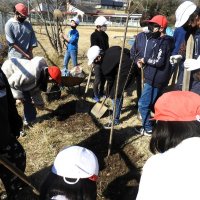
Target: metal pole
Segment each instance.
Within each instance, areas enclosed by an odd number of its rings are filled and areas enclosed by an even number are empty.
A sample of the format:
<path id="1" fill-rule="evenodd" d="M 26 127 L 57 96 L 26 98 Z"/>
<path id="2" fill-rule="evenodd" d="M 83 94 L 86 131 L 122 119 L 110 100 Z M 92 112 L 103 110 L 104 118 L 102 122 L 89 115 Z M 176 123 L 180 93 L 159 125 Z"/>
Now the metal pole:
<path id="1" fill-rule="evenodd" d="M 116 112 L 115 114 L 116 110 L 116 103 L 118 92 L 119 82 L 119 78 L 121 70 L 122 61 L 123 55 L 125 44 L 127 31 L 129 18 L 130 14 L 130 8 L 131 0 L 130 0 L 128 6 L 128 11 L 126 21 L 124 36 L 124 38 L 121 52 L 120 59 L 119 67 L 117 76 L 117 80 L 116 84 L 114 105 L 113 109 L 112 124 L 111 128 L 109 141 L 108 152 L 107 156 L 109 156 L 111 152 L 112 141 L 114 129 L 114 123 Z"/>

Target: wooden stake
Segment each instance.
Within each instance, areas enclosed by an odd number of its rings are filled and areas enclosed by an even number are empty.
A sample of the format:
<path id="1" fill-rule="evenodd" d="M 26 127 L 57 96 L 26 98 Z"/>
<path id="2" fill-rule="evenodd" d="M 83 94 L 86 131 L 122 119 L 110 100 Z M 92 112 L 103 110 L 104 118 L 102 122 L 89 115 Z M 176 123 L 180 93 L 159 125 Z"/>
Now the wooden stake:
<path id="1" fill-rule="evenodd" d="M 108 148 L 108 152 L 107 156 L 109 157 L 110 153 L 111 153 L 112 141 L 114 129 L 114 123 L 116 112 L 115 114 L 116 110 L 116 102 L 118 93 L 119 81 L 119 77 L 121 72 L 121 68 L 123 55 L 125 44 L 127 31 L 128 27 L 128 23 L 130 15 L 130 10 L 131 0 L 129 0 L 128 8 L 128 12 L 126 20 L 125 30 L 124 35 L 122 48 L 120 58 L 119 68 L 118 70 L 116 86 L 115 91 L 115 97 L 113 110 L 112 123 L 111 129 L 110 132 L 109 144 Z"/>

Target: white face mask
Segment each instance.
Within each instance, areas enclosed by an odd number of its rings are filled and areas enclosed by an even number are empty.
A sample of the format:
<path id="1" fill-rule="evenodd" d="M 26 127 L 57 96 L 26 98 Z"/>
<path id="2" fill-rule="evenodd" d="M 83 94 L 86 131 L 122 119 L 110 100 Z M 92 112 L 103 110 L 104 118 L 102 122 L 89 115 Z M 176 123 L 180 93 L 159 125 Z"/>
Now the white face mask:
<path id="1" fill-rule="evenodd" d="M 105 31 L 104 32 L 107 30 L 107 26 L 101 26 L 101 31 Z"/>

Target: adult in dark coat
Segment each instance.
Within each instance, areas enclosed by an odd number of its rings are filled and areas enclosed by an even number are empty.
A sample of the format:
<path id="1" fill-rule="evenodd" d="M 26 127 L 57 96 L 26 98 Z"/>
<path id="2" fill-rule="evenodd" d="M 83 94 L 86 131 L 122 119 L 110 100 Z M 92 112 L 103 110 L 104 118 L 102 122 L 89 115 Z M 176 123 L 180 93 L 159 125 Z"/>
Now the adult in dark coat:
<path id="1" fill-rule="evenodd" d="M 88 50 L 88 54 L 87 55 L 90 62 L 97 63 L 101 66 L 101 70 L 103 75 L 105 79 L 108 83 L 107 92 L 108 90 L 107 94 L 112 100 L 114 105 L 115 91 L 117 80 L 117 74 L 118 72 L 120 59 L 121 51 L 122 50 L 120 46 L 115 46 L 111 47 L 105 51 L 105 52 L 102 56 L 99 47 L 95 46 L 93 46 Z M 133 76 L 133 72 L 131 67 L 132 61 L 130 58 L 130 52 L 129 50 L 125 48 L 123 54 L 121 69 L 119 79 L 119 85 L 117 95 L 116 106 L 115 121 L 115 125 L 119 124 L 120 115 L 123 102 L 123 93 L 126 88 L 129 84 L 130 83 Z M 104 127 L 106 128 L 110 128 L 111 127 L 111 123 L 110 123 Z"/>
<path id="2" fill-rule="evenodd" d="M 18 168 L 24 172 L 26 164 L 26 157 L 25 152 L 23 148 L 16 138 L 19 137 L 20 131 L 22 127 L 22 120 L 17 111 L 14 98 L 13 98 L 8 81 L 7 80 L 1 69 L 0 70 L 0 125 L 1 129 L 0 134 L 0 156 L 7 159 L 12 163 Z M 8 198 L 9 199 L 17 199 L 16 195 L 18 191 L 22 189 L 23 183 L 12 173 L 8 169 L 1 165 L 0 166 L 0 178 L 4 185 Z"/>

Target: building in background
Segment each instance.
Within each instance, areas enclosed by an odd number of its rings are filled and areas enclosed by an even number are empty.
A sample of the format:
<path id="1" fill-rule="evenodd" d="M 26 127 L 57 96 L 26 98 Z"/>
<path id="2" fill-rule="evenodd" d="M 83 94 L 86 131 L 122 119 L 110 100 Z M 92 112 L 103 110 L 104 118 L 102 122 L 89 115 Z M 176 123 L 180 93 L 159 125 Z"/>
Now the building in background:
<path id="1" fill-rule="evenodd" d="M 127 4 L 127 0 L 71 0 L 70 3 L 74 5 L 80 5 L 91 6 L 96 8 L 109 9 L 123 9 L 125 8 Z"/>

